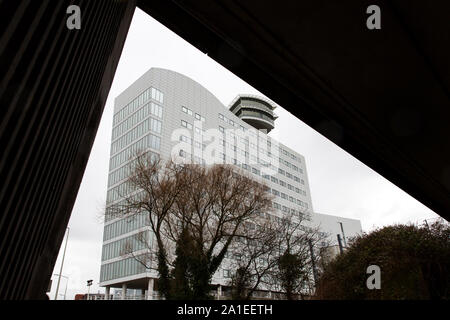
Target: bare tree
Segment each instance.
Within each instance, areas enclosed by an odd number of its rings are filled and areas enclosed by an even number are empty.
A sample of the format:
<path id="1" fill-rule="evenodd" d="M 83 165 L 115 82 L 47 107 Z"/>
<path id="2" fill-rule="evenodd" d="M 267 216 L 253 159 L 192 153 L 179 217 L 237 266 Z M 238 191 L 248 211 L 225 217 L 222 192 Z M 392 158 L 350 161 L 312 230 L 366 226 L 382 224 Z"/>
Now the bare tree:
<path id="1" fill-rule="evenodd" d="M 183 195 L 177 198 L 174 214 L 171 216 L 176 221 L 182 221 L 182 227 L 177 229 L 186 231 L 190 234 L 192 250 L 189 258 L 193 276 L 192 291 L 193 296 L 197 298 L 207 298 L 211 278 L 221 264 L 230 245 L 235 237 L 246 235 L 245 223 L 256 218 L 258 212 L 266 210 L 270 207 L 272 196 L 267 192 L 265 187 L 242 172 L 238 172 L 235 166 L 223 165 L 217 165 L 210 167 L 202 167 L 190 164 L 190 186 Z M 172 239 L 179 238 L 178 234 L 171 232 Z M 174 223 L 168 223 L 172 227 L 177 225 Z"/>
<path id="2" fill-rule="evenodd" d="M 133 256 L 147 268 L 152 268 L 156 259 L 156 268 L 159 274 L 159 279 L 158 283 L 160 292 L 167 298 L 170 298 L 170 287 L 169 252 L 170 244 L 164 236 L 164 232 L 172 209 L 176 199 L 183 189 L 187 187 L 185 177 L 186 170 L 183 166 L 179 166 L 171 162 L 164 163 L 160 160 L 155 160 L 146 153 L 137 153 L 130 165 L 130 175 L 125 184 L 125 190 L 118 189 L 118 198 L 122 199 L 117 203 L 107 206 L 107 214 L 115 216 L 128 216 L 142 212 L 146 213 L 147 218 L 147 222 L 152 232 L 151 236 L 155 239 L 156 245 L 144 238 L 138 234 L 138 240 L 142 241 L 148 244 L 148 255 Z M 133 250 L 128 246 L 127 254 L 132 254 Z"/>
<path id="3" fill-rule="evenodd" d="M 107 214 L 126 215 L 144 212 L 148 215 L 148 223 L 155 240 L 155 245 L 148 245 L 149 255 L 156 255 L 156 268 L 159 274 L 158 286 L 160 291 L 167 299 L 171 299 L 179 281 L 173 281 L 176 275 L 190 275 L 189 281 L 184 281 L 184 290 L 188 290 L 191 297 L 198 299 L 207 299 L 212 276 L 220 265 L 234 237 L 245 233 L 244 223 L 254 218 L 258 212 L 267 210 L 271 203 L 271 196 L 266 190 L 265 186 L 255 181 L 242 172 L 238 172 L 235 166 L 217 165 L 206 167 L 193 164 L 178 164 L 171 162 L 152 161 L 146 153 L 141 153 L 136 156 L 131 169 L 126 192 L 119 194 L 120 202 L 108 206 Z M 177 264 L 184 264 L 183 269 L 177 269 Z M 184 253 L 184 259 L 176 259 Z M 130 247 L 127 254 L 133 253 Z"/>
<path id="4" fill-rule="evenodd" d="M 320 247 L 325 242 L 326 235 L 320 232 L 319 226 L 310 227 L 305 224 L 301 214 L 300 218 L 292 215 L 287 215 L 279 220 L 278 225 L 280 241 L 280 248 L 279 255 L 276 267 L 276 272 L 272 273 L 275 281 L 285 294 L 289 301 L 298 297 L 303 300 L 306 295 L 312 296 L 314 290 L 318 271 L 317 267 L 320 257 Z"/>
<path id="5" fill-rule="evenodd" d="M 230 284 L 232 288 L 232 299 L 249 300 L 257 289 L 267 289 L 271 287 L 271 281 L 278 260 L 279 244 L 279 240 L 278 231 L 275 224 L 269 219 L 259 217 L 252 222 L 245 223 L 245 232 L 233 241 L 229 255 L 230 257 L 229 264 L 232 270 L 234 270 Z M 266 215 L 269 213 L 265 212 L 260 215 Z"/>
<path id="6" fill-rule="evenodd" d="M 313 228 L 306 226 L 306 222 L 298 211 L 294 214 L 288 213 L 280 217 L 268 212 L 261 214 L 261 218 L 254 224 L 249 224 L 244 236 L 237 238 L 232 245 L 234 255 L 231 264 L 234 270 L 231 282 L 233 298 L 238 299 L 250 299 L 256 290 L 284 291 L 288 299 L 292 299 L 298 295 L 303 298 L 305 291 L 311 293 L 314 289 L 314 273 L 319 255 L 318 241 L 323 242 L 324 237 L 317 227 Z"/>

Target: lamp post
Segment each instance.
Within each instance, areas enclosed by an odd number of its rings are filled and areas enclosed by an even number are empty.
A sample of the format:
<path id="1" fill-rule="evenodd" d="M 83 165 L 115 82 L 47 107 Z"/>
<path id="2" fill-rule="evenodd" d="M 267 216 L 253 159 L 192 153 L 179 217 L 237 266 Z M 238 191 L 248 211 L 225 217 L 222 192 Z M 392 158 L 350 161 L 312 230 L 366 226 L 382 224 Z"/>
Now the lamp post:
<path id="1" fill-rule="evenodd" d="M 308 240 L 309 247 L 310 251 L 312 265 L 315 288 L 317 286 L 318 280 L 318 275 L 315 258 L 314 249 L 313 244 L 311 240 Z"/>
<path id="2" fill-rule="evenodd" d="M 67 228 L 67 232 L 66 241 L 64 249 L 62 261 L 59 275 L 58 279 L 57 286 L 55 294 L 55 300 L 57 300 L 59 288 L 61 278 L 63 267 L 65 256 L 67 245 L 69 233 L 70 228 L 68 226 Z"/>
<path id="3" fill-rule="evenodd" d="M 67 279 L 64 295 L 64 300 L 66 300 L 66 296 L 68 284 L 69 278 L 68 280 L 68 276 Z"/>
<path id="4" fill-rule="evenodd" d="M 66 300 L 66 296 L 68 284 L 69 278 L 68 276 L 61 275 L 61 277 L 66 278 L 66 283 L 64 295 L 64 300 Z M 59 276 L 59 274 L 54 274 L 55 276 Z"/>
<path id="5" fill-rule="evenodd" d="M 92 284 L 93 280 L 87 280 L 88 292 L 87 296 L 87 300 L 89 300 L 90 288 L 90 287 Z"/>
<path id="6" fill-rule="evenodd" d="M 345 235 L 344 230 L 343 224 L 342 222 L 338 222 L 338 223 L 340 226 L 340 227 L 342 234 L 342 238 L 344 245 L 345 248 L 347 248 L 347 244 Z"/>

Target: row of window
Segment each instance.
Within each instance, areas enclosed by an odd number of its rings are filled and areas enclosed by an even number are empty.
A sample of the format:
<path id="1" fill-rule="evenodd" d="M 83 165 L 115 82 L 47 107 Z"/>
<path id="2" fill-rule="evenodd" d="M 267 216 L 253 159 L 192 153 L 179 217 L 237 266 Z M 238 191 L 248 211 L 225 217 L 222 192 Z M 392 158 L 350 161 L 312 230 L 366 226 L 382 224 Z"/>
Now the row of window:
<path id="1" fill-rule="evenodd" d="M 292 153 L 291 153 L 288 151 L 280 147 L 279 146 L 279 150 L 280 154 L 286 155 L 287 156 L 293 160 L 297 161 L 301 163 L 301 158 Z"/>
<path id="2" fill-rule="evenodd" d="M 305 208 L 308 209 L 308 203 L 304 202 L 301 200 L 288 195 L 275 189 L 271 189 L 272 194 L 283 199 L 288 200 L 293 203 L 295 203 L 300 206 Z M 270 188 L 269 191 L 270 193 Z"/>
<path id="3" fill-rule="evenodd" d="M 125 132 L 127 131 L 143 119 L 147 117 L 148 115 L 152 115 L 161 119 L 163 111 L 161 106 L 155 103 L 151 102 L 144 105 L 144 106 L 127 118 L 113 129 L 112 136 L 112 140 L 114 140 Z"/>
<path id="4" fill-rule="evenodd" d="M 279 153 L 287 156 L 291 159 L 297 161 L 301 164 L 301 158 L 285 149 L 283 149 L 280 145 L 279 149 Z M 221 120 L 233 126 L 238 126 L 238 124 L 233 121 L 234 120 L 229 119 L 225 116 L 219 112 L 218 116 Z M 258 135 L 256 134 L 260 135 L 259 131 L 255 132 L 257 130 L 249 130 L 249 134 L 253 136 Z M 243 125 L 239 126 L 241 127 L 242 131 L 247 131 L 247 130 Z M 219 130 L 224 131 L 224 127 L 220 127 Z M 270 140 L 267 140 L 268 145 L 270 145 Z"/>
<path id="5" fill-rule="evenodd" d="M 200 149 L 205 150 L 206 146 L 206 144 L 198 142 L 198 141 L 193 140 L 193 139 L 188 137 L 184 135 L 180 135 L 180 141 L 187 143 L 191 145 L 193 144 L 195 148 L 196 148 Z"/>
<path id="6" fill-rule="evenodd" d="M 240 137 L 241 141 L 245 142 L 247 146 L 250 141 L 255 142 L 260 144 L 260 146 L 266 144 L 270 148 L 272 146 L 271 137 L 267 136 L 266 134 L 259 131 L 254 128 L 248 129 L 242 126 L 239 127 L 244 128 L 240 131 L 233 129 L 226 129 L 219 125 L 219 129 L 222 133 L 226 133 L 226 138 L 235 141 L 237 140 L 237 137 Z"/>
<path id="7" fill-rule="evenodd" d="M 193 129 L 193 125 L 190 123 L 184 120 L 181 120 L 181 126 L 191 130 Z"/>
<path id="8" fill-rule="evenodd" d="M 127 200 L 125 199 L 121 199 L 123 200 L 118 201 L 113 205 L 116 207 L 111 207 L 107 206 L 105 214 L 105 223 L 111 220 L 113 220 L 117 218 L 124 218 L 124 213 L 117 209 L 118 208 L 127 204 Z"/>
<path id="9" fill-rule="evenodd" d="M 218 116 L 220 120 L 224 121 L 224 122 L 229 124 L 234 127 L 240 128 L 244 132 L 248 130 L 244 127 L 245 126 L 240 125 L 232 120 L 223 115 L 220 112 Z"/>
<path id="10" fill-rule="evenodd" d="M 115 184 L 120 181 L 127 179 L 129 177 L 131 169 L 131 163 L 130 163 L 118 169 L 113 172 L 109 173 L 108 180 L 108 187 L 109 187 Z"/>
<path id="11" fill-rule="evenodd" d="M 267 175 L 262 175 L 262 177 L 275 183 L 279 184 L 284 187 L 286 187 L 290 190 L 303 195 L 304 196 L 306 196 L 306 192 L 303 190 L 288 183 L 287 183 L 284 181 L 273 176 Z"/>
<path id="12" fill-rule="evenodd" d="M 193 156 L 192 154 L 187 152 L 182 149 L 181 148 L 178 155 L 183 158 L 190 159 L 193 163 L 198 164 L 206 165 L 206 161 L 202 158 L 198 156 Z"/>
<path id="13" fill-rule="evenodd" d="M 103 245 L 102 256 L 102 261 L 108 260 L 133 252 L 148 248 L 151 246 L 149 234 L 150 234 L 147 230 L 116 241 Z"/>
<path id="14" fill-rule="evenodd" d="M 130 170 L 132 170 L 132 162 L 130 162 L 125 165 L 114 171 L 109 173 L 108 180 L 108 187 L 109 187 L 115 184 L 120 181 L 124 180 L 128 178 L 130 174 Z M 147 154 L 148 154 L 151 161 L 154 162 L 158 160 L 159 159 L 159 155 L 155 153 L 148 151 Z"/>
<path id="15" fill-rule="evenodd" d="M 237 152 L 245 157 L 249 157 L 254 163 L 258 163 L 271 168 L 276 171 L 278 168 L 271 163 L 259 158 L 253 154 L 249 154 L 249 152 L 236 146 L 236 141 L 237 139 L 233 133 L 234 144 L 232 145 L 224 139 L 220 139 L 219 142 L 221 145 L 233 152 Z M 303 173 L 303 169 L 300 168 L 283 159 L 280 156 L 279 161 L 282 163 L 297 172 Z M 297 182 L 304 184 L 304 180 L 289 173 L 284 170 L 281 170 L 282 174 L 288 177 L 293 179 Z M 247 146 L 257 149 L 256 145 L 248 140 L 248 137 L 240 137 L 241 141 Z M 181 126 L 191 130 L 193 129 L 193 125 L 185 120 L 181 120 Z M 229 162 L 238 165 L 242 164 L 236 159 L 228 158 Z M 270 157 L 272 157 L 271 153 L 263 149 L 259 149 L 260 152 L 265 152 Z M 220 156 L 223 160 L 227 160 L 225 154 L 221 153 Z M 219 125 L 219 130 L 224 133 L 224 128 Z M 196 127 L 195 126 L 196 132 L 201 133 L 201 129 Z M 189 137 L 185 137 L 187 143 L 189 141 Z"/>
<path id="16" fill-rule="evenodd" d="M 244 143 L 243 144 L 244 149 L 237 146 L 237 138 L 233 139 L 233 143 L 229 143 L 229 142 L 223 139 L 219 139 L 219 141 L 220 145 L 224 147 L 226 151 L 236 152 L 244 156 L 248 157 L 250 152 L 252 158 L 256 161 L 256 157 L 255 154 L 263 156 L 263 155 L 267 155 L 270 158 L 272 158 L 272 153 L 262 148 L 259 148 L 252 142 L 249 143 L 248 139 L 246 139 L 242 137 L 240 137 L 240 142 Z M 255 151 L 254 152 L 249 149 L 254 149 Z M 269 162 L 266 163 L 269 164 Z"/>
<path id="17" fill-rule="evenodd" d="M 267 213 L 260 212 L 259 214 L 261 217 L 270 221 L 277 221 L 275 222 L 280 223 L 282 222 L 282 218 L 276 215 L 271 214 Z M 281 210 L 286 213 L 288 213 L 290 212 L 288 207 L 284 206 L 280 206 L 279 204 L 274 203 L 272 203 L 278 205 L 274 208 Z M 299 217 L 299 215 L 295 215 L 298 217 Z M 281 209 L 282 207 L 283 209 L 283 210 Z M 279 209 L 278 207 L 279 205 Z"/>
<path id="18" fill-rule="evenodd" d="M 311 220 L 310 214 L 302 212 L 293 208 L 290 208 L 288 207 L 275 202 L 272 202 L 272 207 L 275 209 L 277 209 L 285 213 L 290 214 L 300 219 L 301 220 L 305 219 L 307 220 Z M 264 215 L 264 213 L 262 213 L 260 214 Z"/>
<path id="19" fill-rule="evenodd" d="M 270 117 L 261 112 L 255 111 L 245 110 L 241 110 L 238 115 L 241 116 L 241 115 L 254 117 L 263 119 L 268 121 L 272 123 L 273 123 L 273 119 Z"/>
<path id="20" fill-rule="evenodd" d="M 113 118 L 113 126 L 115 126 L 123 120 L 133 113 L 149 99 L 151 98 L 156 101 L 162 104 L 163 102 L 163 93 L 160 91 L 152 87 L 150 87 L 143 92 L 137 97 L 116 113 Z"/>
<path id="21" fill-rule="evenodd" d="M 266 166 L 270 166 L 270 163 L 267 162 L 261 159 L 260 159 L 253 155 L 249 155 L 249 152 L 243 150 L 234 146 L 233 145 L 233 149 L 227 149 L 231 152 L 237 152 L 243 156 L 244 157 L 252 159 L 255 163 L 259 163 Z M 205 150 L 206 146 L 206 144 L 193 140 L 193 139 L 183 135 L 180 135 L 180 140 L 189 144 L 190 144 L 191 146 L 193 141 L 196 148 L 202 148 L 202 150 Z M 229 147 L 229 144 L 222 139 L 220 139 L 220 144 L 227 148 Z M 219 156 L 222 160 L 226 160 L 225 154 L 221 153 L 220 152 Z M 232 163 L 237 165 L 241 163 L 235 159 L 232 160 L 236 160 Z M 186 126 L 186 122 L 181 124 L 183 125 L 181 126 Z M 230 164 L 232 159 L 229 156 Z M 201 130 L 199 128 L 195 127 L 195 129 Z"/>
<path id="22" fill-rule="evenodd" d="M 231 164 L 250 170 L 251 168 L 250 166 L 244 163 L 242 163 L 236 159 L 234 159 L 227 157 L 222 153 L 218 153 L 220 163 L 226 163 Z M 205 159 L 195 156 L 190 152 L 180 149 L 179 154 L 179 156 L 187 159 L 199 164 L 204 164 L 206 163 Z M 199 142 L 195 141 L 194 140 L 194 144 L 196 148 L 200 149 L 205 150 L 206 146 L 206 144 L 200 144 Z M 184 136 L 180 136 L 180 141 L 187 142 L 185 143 L 191 144 L 192 140 Z M 258 175 L 260 171 L 258 169 L 254 169 L 254 173 L 259 172 L 257 173 Z"/>
<path id="23" fill-rule="evenodd" d="M 266 155 L 270 158 L 273 158 L 275 156 L 271 152 L 261 147 L 265 141 L 267 143 L 267 147 L 270 149 L 272 145 L 270 137 L 264 137 L 259 134 L 259 141 L 260 139 L 259 147 L 253 142 L 249 141 L 248 137 L 240 137 L 240 141 L 246 146 L 258 150 L 257 153 Z M 220 142 L 223 146 L 232 148 L 236 151 L 239 151 L 243 154 L 248 154 L 248 152 L 236 146 L 237 142 L 237 138 L 233 132 L 229 130 L 227 130 L 223 127 L 219 125 L 219 132 L 226 133 L 230 136 L 232 141 L 234 142 L 230 143 L 221 138 Z M 299 167 L 280 157 L 279 158 L 279 162 L 294 170 L 298 172 L 303 173 L 303 169 Z M 287 151 L 281 147 L 279 147 L 279 152 L 289 156 L 294 159 L 300 162 L 300 158 Z M 255 134 L 251 129 L 249 132 Z M 270 166 L 270 163 L 267 163 L 267 166 Z M 189 129 L 193 129 L 190 125 Z"/>
<path id="24" fill-rule="evenodd" d="M 198 127 L 194 127 L 191 123 L 184 120 L 181 120 L 181 126 L 190 130 L 194 129 L 197 134 L 201 135 L 205 133 L 207 131 L 204 129 L 202 129 Z M 203 140 L 203 137 L 202 138 Z"/>
<path id="25" fill-rule="evenodd" d="M 193 116 L 194 114 L 192 110 L 184 106 L 181 107 L 182 112 L 183 112 L 191 116 Z M 205 120 L 205 118 L 199 114 L 197 113 L 195 113 L 195 118 L 197 120 L 204 122 Z"/>
<path id="26" fill-rule="evenodd" d="M 125 197 L 133 191 L 135 191 L 135 189 L 127 182 L 129 181 L 124 181 L 124 182 L 108 190 L 107 195 L 107 203 L 110 203 L 121 198 Z"/>
<path id="27" fill-rule="evenodd" d="M 232 164 L 252 172 L 253 173 L 257 175 L 261 175 L 261 171 L 259 169 L 253 168 L 248 164 L 248 153 L 246 152 L 244 156 L 247 157 L 244 162 L 239 161 L 238 159 L 229 157 L 227 156 L 223 153 L 219 152 L 219 158 L 225 163 L 227 163 Z M 269 165 L 269 166 L 265 165 L 264 161 L 259 159 L 260 158 L 256 158 L 256 156 L 250 155 L 249 159 L 250 158 L 254 164 L 260 164 L 266 167 L 270 167 L 271 166 L 275 169 L 272 171 L 276 172 L 276 167 L 270 164 Z"/>
<path id="28" fill-rule="evenodd" d="M 252 167 L 245 163 L 242 163 L 236 159 L 232 159 L 227 157 L 224 153 L 219 153 L 219 156 L 225 163 L 228 159 L 229 163 L 238 166 L 253 173 L 254 174 L 260 176 L 261 172 L 258 168 Z M 306 191 L 303 190 L 275 177 L 266 174 L 262 174 L 262 177 L 289 189 L 289 190 L 294 191 L 299 194 L 306 196 Z M 205 163 L 204 159 L 197 157 L 195 157 L 199 159 L 192 159 L 192 154 L 182 149 L 179 152 L 179 156 L 186 158 L 190 158 L 196 163 Z M 279 173 L 284 175 L 291 179 L 304 185 L 305 184 L 304 180 L 297 177 L 279 168 L 278 171 Z M 179 139 L 187 143 L 191 143 L 191 140 L 187 137 L 183 135 Z M 204 150 L 205 145 L 201 145 L 198 142 L 198 148 L 203 147 Z"/>
<path id="29" fill-rule="evenodd" d="M 148 263 L 144 260 L 144 264 L 139 262 L 146 258 L 143 256 L 141 256 L 136 258 L 132 257 L 114 262 L 107 264 L 101 265 L 101 271 L 100 280 L 101 282 L 133 275 L 144 273 L 150 271 L 144 266 L 145 263 L 148 267 Z"/>
<path id="30" fill-rule="evenodd" d="M 110 171 L 130 160 L 130 158 L 136 153 L 134 152 L 147 150 L 149 147 L 156 150 L 160 150 L 161 138 L 152 134 L 148 134 L 148 135 L 142 138 L 125 149 L 119 153 L 111 157 L 110 164 Z M 159 157 L 159 155 L 155 153 L 150 152 L 152 157 Z"/>
<path id="31" fill-rule="evenodd" d="M 303 185 L 305 184 L 304 180 L 283 170 L 279 168 L 278 169 L 278 173 L 282 174 L 289 178 L 293 179 L 293 180 L 302 184 Z M 256 175 L 261 175 L 261 171 L 258 169 L 250 166 L 246 164 L 239 164 L 239 162 L 237 162 L 237 165 L 251 172 Z M 263 173 L 262 177 L 266 179 L 269 179 L 270 176 L 268 175 L 264 175 Z M 272 177 L 275 179 L 273 181 L 275 182 L 276 177 Z M 300 193 L 304 193 L 302 192 L 297 192 Z M 277 168 L 272 168 L 275 169 Z"/>
<path id="32" fill-rule="evenodd" d="M 278 173 L 287 177 L 297 182 L 300 182 L 303 186 L 305 183 L 304 179 L 302 179 L 284 170 L 280 168 L 278 168 Z"/>
<path id="33" fill-rule="evenodd" d="M 290 163 L 289 161 L 285 160 L 280 157 L 279 159 L 280 163 L 282 163 L 288 167 L 293 169 L 298 172 L 303 173 L 303 169 L 296 166 Z"/>
<path id="34" fill-rule="evenodd" d="M 245 157 L 250 157 L 251 160 L 256 163 L 257 162 L 267 167 L 271 167 L 271 168 L 276 170 L 276 167 L 270 162 L 268 162 L 256 157 L 255 155 L 246 151 L 242 149 L 237 147 L 236 145 L 232 145 L 222 139 L 218 140 L 222 146 L 233 152 L 237 152 L 241 155 Z M 285 160 L 280 157 L 279 161 L 288 167 L 294 170 L 303 174 L 303 169 L 296 166 Z M 266 151 L 263 149 L 259 148 L 256 154 L 262 155 L 262 154 L 266 155 L 270 158 L 272 158 L 272 155 L 270 151 Z M 287 177 L 294 177 L 289 172 L 285 172 L 285 170 L 281 170 L 283 175 L 291 175 Z M 250 143 L 250 147 L 256 149 L 256 146 L 252 143 Z M 300 182 L 300 178 L 296 178 L 295 181 Z"/>
<path id="35" fill-rule="evenodd" d="M 299 205 L 304 208 L 308 209 L 308 203 L 302 201 L 277 190 L 268 188 L 268 191 L 275 195 L 291 202 Z M 189 158 L 196 163 L 200 163 L 204 164 L 204 160 L 198 157 L 198 159 L 192 159 L 192 154 L 189 153 L 182 149 L 179 150 L 179 156 L 185 158 Z M 256 175 L 260 175 L 260 170 L 254 167 L 251 167 L 245 164 L 240 165 L 236 163 L 234 164 L 252 172 L 252 173 Z M 274 182 L 286 187 L 288 184 L 283 181 L 278 179 L 275 177 L 267 175 L 263 175 L 264 178 L 269 179 Z M 296 192 L 305 196 L 306 196 L 306 192 L 289 184 L 288 189 Z"/>
<path id="36" fill-rule="evenodd" d="M 258 142 L 253 140 L 251 141 L 247 138 L 249 137 L 245 137 L 239 136 L 239 141 L 244 147 L 248 147 L 244 149 L 246 150 L 249 148 L 256 150 L 261 154 L 264 154 L 270 157 L 272 157 L 272 153 L 269 151 L 260 146 L 259 149 L 256 143 Z M 223 139 L 220 139 L 220 143 L 224 146 L 228 148 L 236 149 L 240 149 L 237 145 L 238 140 L 236 136 L 236 135 L 231 134 L 231 136 L 228 132 L 226 133 L 230 136 L 227 137 L 227 141 Z M 224 134 L 224 128 L 219 126 L 219 131 L 223 132 Z M 233 140 L 232 142 L 228 142 L 229 139 Z M 262 145 L 262 143 L 259 144 Z"/>
<path id="37" fill-rule="evenodd" d="M 219 139 L 219 142 L 221 146 L 225 147 L 225 149 L 230 151 L 237 152 L 247 157 L 249 156 L 249 152 L 246 151 L 236 146 L 236 141 L 233 145 L 229 143 L 223 139 Z M 181 126 L 186 128 L 189 129 L 193 129 L 193 128 L 192 124 L 186 121 L 182 120 L 181 121 Z M 206 132 L 206 130 L 205 129 L 201 129 L 197 127 L 194 127 L 195 132 L 201 135 L 201 134 Z M 249 144 L 248 139 L 242 138 L 244 137 L 240 137 L 242 143 L 243 142 L 248 148 Z M 188 137 L 184 136 L 183 137 L 184 141 L 193 144 L 189 141 L 193 140 Z M 252 156 L 256 163 L 257 156 Z M 255 144 L 251 143 L 250 142 L 250 146 L 255 146 Z M 264 150 L 260 148 L 260 152 L 264 152 Z M 260 160 L 262 164 L 265 161 L 261 160 Z M 266 162 L 268 166 L 268 164 L 270 163 Z M 221 126 L 219 129 L 222 128 Z M 257 149 L 256 147 L 253 148 Z M 236 136 L 235 139 L 237 139 Z M 196 142 L 199 143 L 201 142 Z M 256 150 L 255 153 L 257 152 Z"/>
<path id="38" fill-rule="evenodd" d="M 142 227 L 148 224 L 148 212 L 143 212 L 141 213 L 137 213 L 114 222 L 104 226 L 103 242 L 108 240 L 133 231 Z"/>
<path id="39" fill-rule="evenodd" d="M 131 193 L 135 192 L 133 196 L 134 197 L 138 197 L 143 196 L 144 192 L 143 190 L 139 189 L 137 189 L 126 180 L 125 181 L 118 185 L 108 190 L 107 195 L 107 204 L 108 204 L 122 198 L 128 197 Z M 125 199 L 120 200 L 124 202 Z M 138 192 L 136 192 L 138 190 L 142 190 Z"/>
<path id="40" fill-rule="evenodd" d="M 149 131 L 159 134 L 161 133 L 162 123 L 161 121 L 152 118 L 148 118 L 133 129 L 122 136 L 114 142 L 112 143 L 111 148 L 111 154 L 115 154 L 118 151 L 122 149 L 138 138 L 145 134 Z"/>

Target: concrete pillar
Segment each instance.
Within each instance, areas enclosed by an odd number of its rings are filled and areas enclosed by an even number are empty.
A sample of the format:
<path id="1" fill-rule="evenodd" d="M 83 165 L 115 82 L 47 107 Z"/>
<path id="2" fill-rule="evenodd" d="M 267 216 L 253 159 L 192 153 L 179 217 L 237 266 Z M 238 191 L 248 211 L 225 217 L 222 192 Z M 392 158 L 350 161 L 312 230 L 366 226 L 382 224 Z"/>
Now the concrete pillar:
<path id="1" fill-rule="evenodd" d="M 110 286 L 106 286 L 105 291 L 105 300 L 109 300 L 110 298 Z"/>
<path id="2" fill-rule="evenodd" d="M 126 297 L 127 285 L 128 284 L 124 283 L 122 285 L 122 297 L 121 295 L 122 300 L 125 300 Z"/>
<path id="3" fill-rule="evenodd" d="M 147 300 L 151 300 L 153 299 L 154 287 L 154 280 L 153 278 L 149 278 L 148 285 L 147 296 Z"/>
<path id="4" fill-rule="evenodd" d="M 217 299 L 220 300 L 222 295 L 222 286 L 219 284 L 217 288 Z"/>

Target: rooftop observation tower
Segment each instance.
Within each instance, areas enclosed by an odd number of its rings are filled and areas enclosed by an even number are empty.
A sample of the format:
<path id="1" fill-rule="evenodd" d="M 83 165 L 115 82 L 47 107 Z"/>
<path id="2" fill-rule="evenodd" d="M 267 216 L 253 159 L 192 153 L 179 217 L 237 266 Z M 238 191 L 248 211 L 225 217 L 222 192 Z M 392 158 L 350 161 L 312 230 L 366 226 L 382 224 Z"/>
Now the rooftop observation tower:
<path id="1" fill-rule="evenodd" d="M 274 122 L 277 117 L 273 111 L 276 107 L 275 103 L 265 98 L 259 96 L 251 95 L 246 95 L 240 94 L 231 102 L 229 110 L 242 120 L 258 130 L 264 131 L 265 133 L 269 133 L 274 127 Z"/>

